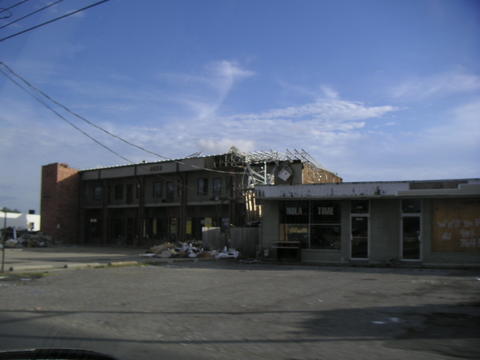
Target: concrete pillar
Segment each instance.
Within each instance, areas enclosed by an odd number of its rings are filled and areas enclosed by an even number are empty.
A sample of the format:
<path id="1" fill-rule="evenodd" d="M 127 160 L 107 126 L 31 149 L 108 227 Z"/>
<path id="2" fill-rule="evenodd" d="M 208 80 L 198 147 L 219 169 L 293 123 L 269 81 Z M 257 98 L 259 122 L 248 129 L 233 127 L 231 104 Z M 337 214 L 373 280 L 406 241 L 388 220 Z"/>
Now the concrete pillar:
<path id="1" fill-rule="evenodd" d="M 265 249 L 265 248 L 269 248 L 275 243 L 279 241 L 279 237 L 280 217 L 279 209 L 280 201 L 265 201 L 262 210 L 263 216 L 261 230 L 261 247 Z"/>

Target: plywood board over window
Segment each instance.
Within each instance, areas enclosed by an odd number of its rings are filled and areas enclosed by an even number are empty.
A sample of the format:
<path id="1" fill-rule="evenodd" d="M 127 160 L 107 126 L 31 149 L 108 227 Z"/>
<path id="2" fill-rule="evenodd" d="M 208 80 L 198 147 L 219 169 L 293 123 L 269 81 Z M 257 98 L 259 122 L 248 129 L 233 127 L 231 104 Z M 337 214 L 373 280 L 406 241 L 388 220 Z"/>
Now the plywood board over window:
<path id="1" fill-rule="evenodd" d="M 432 251 L 437 252 L 463 252 L 480 253 L 480 199 L 439 199 L 434 201 L 433 208 Z"/>

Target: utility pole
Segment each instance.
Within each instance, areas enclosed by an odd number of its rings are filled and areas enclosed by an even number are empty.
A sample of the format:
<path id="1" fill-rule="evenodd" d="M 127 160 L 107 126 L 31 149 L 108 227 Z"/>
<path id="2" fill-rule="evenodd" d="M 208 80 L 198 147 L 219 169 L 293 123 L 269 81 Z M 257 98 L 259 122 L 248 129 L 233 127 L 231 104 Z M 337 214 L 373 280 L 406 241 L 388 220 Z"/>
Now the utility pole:
<path id="1" fill-rule="evenodd" d="M 3 274 L 5 267 L 5 253 L 6 235 L 7 214 L 7 213 L 4 208 L 3 214 L 4 212 L 4 223 L 2 237 L 3 241 L 2 242 L 2 258 L 1 271 Z"/>

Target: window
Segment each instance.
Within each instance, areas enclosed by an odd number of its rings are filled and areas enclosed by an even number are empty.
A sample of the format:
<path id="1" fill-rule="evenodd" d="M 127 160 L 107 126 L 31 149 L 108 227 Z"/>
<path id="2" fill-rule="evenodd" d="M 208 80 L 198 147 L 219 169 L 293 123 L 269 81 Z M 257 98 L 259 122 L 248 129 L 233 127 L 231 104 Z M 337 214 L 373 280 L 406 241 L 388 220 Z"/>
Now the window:
<path id="1" fill-rule="evenodd" d="M 338 202 L 328 201 L 312 201 L 311 206 L 310 244 L 310 248 L 315 249 L 336 250 L 340 249 L 341 237 L 341 233 L 340 218 L 341 214 L 340 209 L 340 205 Z"/>
<path id="2" fill-rule="evenodd" d="M 176 188 L 175 183 L 171 182 L 172 181 L 167 181 L 166 184 L 166 200 L 170 202 L 174 201 L 175 197 Z"/>
<path id="3" fill-rule="evenodd" d="M 285 201 L 281 209 L 281 215 L 282 219 L 281 222 L 285 224 L 307 224 L 309 216 L 309 210 L 308 201 Z"/>
<path id="4" fill-rule="evenodd" d="M 162 198 L 163 194 L 163 183 L 161 182 L 157 182 L 153 183 L 153 194 L 152 192 L 153 199 L 158 199 Z"/>
<path id="5" fill-rule="evenodd" d="M 308 225 L 282 224 L 280 232 L 280 237 L 281 241 L 298 241 L 303 249 L 308 247 Z"/>
<path id="6" fill-rule="evenodd" d="M 133 201 L 133 184 L 129 183 L 130 184 L 126 184 L 126 200 L 127 204 L 131 204 Z"/>
<path id="7" fill-rule="evenodd" d="M 311 224 L 340 224 L 340 208 L 339 203 L 334 202 L 330 201 L 312 201 L 312 205 Z"/>
<path id="8" fill-rule="evenodd" d="M 114 189 L 114 199 L 117 200 L 122 200 L 123 198 L 123 192 L 124 188 L 123 184 L 115 184 Z"/>
<path id="9" fill-rule="evenodd" d="M 311 239 L 310 247 L 314 249 L 333 249 L 335 250 L 340 249 L 340 243 L 341 239 L 340 237 L 341 231 L 340 225 L 311 225 L 310 229 L 311 233 L 310 235 Z"/>
<path id="10" fill-rule="evenodd" d="M 208 193 L 208 179 L 206 178 L 198 178 L 197 181 L 197 195 L 207 195 Z"/>
<path id="11" fill-rule="evenodd" d="M 95 185 L 93 193 L 93 199 L 96 201 L 101 201 L 102 199 L 103 191 L 102 191 L 103 189 L 101 185 Z"/>
<path id="12" fill-rule="evenodd" d="M 218 196 L 220 196 L 222 193 L 222 179 L 220 178 L 214 178 L 212 184 L 212 189 L 213 195 Z"/>
<path id="13" fill-rule="evenodd" d="M 420 213 L 421 211 L 421 203 L 420 199 L 404 199 L 406 200 L 402 200 L 402 212 L 405 213 Z"/>
<path id="14" fill-rule="evenodd" d="M 284 201 L 281 207 L 281 220 L 280 237 L 281 241 L 298 241 L 302 248 L 308 248 L 308 229 L 309 207 L 308 201 Z"/>
<path id="15" fill-rule="evenodd" d="M 367 200 L 353 200 L 355 201 L 351 201 L 351 213 L 357 213 L 368 214 L 369 212 L 369 201 Z"/>

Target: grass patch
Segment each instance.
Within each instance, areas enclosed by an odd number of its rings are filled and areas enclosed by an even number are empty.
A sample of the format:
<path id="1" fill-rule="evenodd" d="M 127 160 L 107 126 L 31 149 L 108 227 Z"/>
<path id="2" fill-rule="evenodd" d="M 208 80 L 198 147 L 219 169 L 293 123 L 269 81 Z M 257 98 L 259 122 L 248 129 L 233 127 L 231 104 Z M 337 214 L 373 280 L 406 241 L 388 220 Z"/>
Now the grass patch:
<path id="1" fill-rule="evenodd" d="M 113 262 L 105 264 L 97 265 L 90 267 L 96 269 L 111 268 L 130 267 L 137 267 L 146 266 L 144 265 L 146 264 L 134 261 L 129 262 L 128 261 L 124 262 Z"/>
<path id="2" fill-rule="evenodd" d="M 6 273 L 0 273 L 0 281 L 28 281 L 35 280 L 51 275 L 49 272 L 35 272 L 13 273 L 8 273 L 4 272 Z"/>

